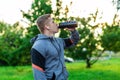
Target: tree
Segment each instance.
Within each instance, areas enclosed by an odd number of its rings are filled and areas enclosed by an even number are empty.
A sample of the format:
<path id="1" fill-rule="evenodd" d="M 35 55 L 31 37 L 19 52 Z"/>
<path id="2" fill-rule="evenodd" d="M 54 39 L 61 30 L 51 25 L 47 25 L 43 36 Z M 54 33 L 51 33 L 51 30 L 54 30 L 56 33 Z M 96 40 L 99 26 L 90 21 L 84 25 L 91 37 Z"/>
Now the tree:
<path id="1" fill-rule="evenodd" d="M 29 59 L 23 55 L 25 55 L 25 52 L 24 54 L 20 53 L 24 51 L 21 51 L 20 52 L 17 50 L 21 49 L 21 44 L 22 46 L 24 42 L 23 37 L 24 39 L 24 28 L 18 24 L 20 23 L 18 22 L 17 21 L 14 25 L 10 25 L 6 23 L 2 22 L 0 22 L 0 31 L 1 29 L 0 34 L 1 32 L 0 39 L 0 46 L 1 44 L 0 49 L 0 53 L 1 51 L 0 56 L 0 65 L 18 65 L 25 64 L 27 63 L 27 59 Z"/>
<path id="2" fill-rule="evenodd" d="M 70 49 L 69 48 L 67 52 L 66 50 L 66 55 L 70 55 L 69 56 L 74 58 L 75 59 L 84 59 L 86 62 L 86 67 L 89 68 L 96 62 L 101 55 L 102 49 L 101 49 L 97 46 L 100 46 L 100 33 L 95 36 L 95 33 L 96 29 L 97 29 L 101 26 L 99 26 L 100 24 L 99 23 L 95 25 L 91 25 L 91 21 L 93 23 L 95 23 L 98 18 L 98 10 L 95 11 L 97 12 L 93 14 L 89 14 L 91 15 L 87 18 L 76 18 L 76 19 L 78 22 L 79 24 L 80 22 L 78 30 L 80 34 L 80 40 L 77 46 Z M 93 59 L 92 61 L 92 57 L 95 57 L 94 61 Z M 67 54 L 70 53 L 72 54 Z"/>
<path id="3" fill-rule="evenodd" d="M 115 5 L 117 10 L 117 12 L 120 8 L 120 0 L 112 0 L 113 5 Z"/>
<path id="4" fill-rule="evenodd" d="M 25 18 L 29 21 L 29 25 L 30 25 L 27 30 L 28 30 L 28 35 L 32 37 L 39 33 L 39 32 L 36 26 L 35 22 L 38 17 L 44 14 L 51 13 L 52 13 L 51 3 L 50 0 L 34 0 L 31 6 L 31 8 L 26 14 L 25 12 L 21 10 L 22 14 L 23 14 L 23 18 Z"/>
<path id="5" fill-rule="evenodd" d="M 108 25 L 107 23 L 103 24 L 105 25 L 103 28 L 103 32 L 104 32 L 102 36 L 101 37 L 101 41 L 102 47 L 106 50 L 117 52 L 119 52 L 120 50 L 120 46 L 119 48 L 120 42 L 120 24 L 119 20 L 120 22 L 119 18 L 117 21 L 118 16 L 116 14 L 115 17 L 114 17 L 112 25 Z"/>

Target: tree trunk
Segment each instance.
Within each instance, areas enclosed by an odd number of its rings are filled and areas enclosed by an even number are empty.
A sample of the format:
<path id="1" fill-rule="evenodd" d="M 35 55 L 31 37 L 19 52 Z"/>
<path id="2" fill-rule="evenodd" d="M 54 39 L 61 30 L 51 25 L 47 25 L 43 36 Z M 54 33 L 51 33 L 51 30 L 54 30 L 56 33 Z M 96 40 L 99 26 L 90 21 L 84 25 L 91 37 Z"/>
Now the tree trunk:
<path id="1" fill-rule="evenodd" d="M 86 58 L 86 68 L 91 68 L 90 58 Z"/>

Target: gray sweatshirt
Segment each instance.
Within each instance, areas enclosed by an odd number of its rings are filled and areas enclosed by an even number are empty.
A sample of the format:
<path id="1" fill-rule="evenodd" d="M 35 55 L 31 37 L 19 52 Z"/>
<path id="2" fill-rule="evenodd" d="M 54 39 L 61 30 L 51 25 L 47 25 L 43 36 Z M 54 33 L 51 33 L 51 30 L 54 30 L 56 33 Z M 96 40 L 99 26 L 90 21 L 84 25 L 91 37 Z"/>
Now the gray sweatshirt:
<path id="1" fill-rule="evenodd" d="M 32 48 L 31 49 L 31 60 L 33 69 L 34 79 L 37 80 L 67 80 L 68 76 L 68 73 L 65 66 L 64 53 L 64 49 L 75 45 L 78 43 L 79 39 L 79 35 L 77 31 L 76 30 L 72 32 L 71 33 L 71 37 L 69 38 L 64 38 L 66 39 L 61 38 L 49 37 L 43 34 L 39 34 L 35 37 L 31 39 L 31 41 L 33 44 Z"/>

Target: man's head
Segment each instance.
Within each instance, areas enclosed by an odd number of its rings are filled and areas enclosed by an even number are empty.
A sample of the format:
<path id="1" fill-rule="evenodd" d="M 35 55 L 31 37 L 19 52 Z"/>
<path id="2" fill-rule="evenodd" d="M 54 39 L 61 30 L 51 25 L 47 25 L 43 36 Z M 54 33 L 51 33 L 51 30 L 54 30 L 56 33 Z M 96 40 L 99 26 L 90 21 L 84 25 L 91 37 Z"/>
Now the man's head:
<path id="1" fill-rule="evenodd" d="M 54 33 L 58 32 L 58 27 L 56 23 L 55 24 L 53 19 L 52 19 L 50 14 L 45 14 L 39 17 L 38 18 L 36 22 L 37 24 L 37 26 L 40 32 L 41 31 L 43 34 L 45 30 L 46 30 L 50 31 Z"/>

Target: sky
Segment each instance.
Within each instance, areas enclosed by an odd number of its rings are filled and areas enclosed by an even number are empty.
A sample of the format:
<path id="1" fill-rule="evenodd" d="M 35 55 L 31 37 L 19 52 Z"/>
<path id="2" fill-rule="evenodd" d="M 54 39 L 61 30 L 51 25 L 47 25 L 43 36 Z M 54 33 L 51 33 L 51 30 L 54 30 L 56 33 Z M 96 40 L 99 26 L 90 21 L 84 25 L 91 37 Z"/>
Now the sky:
<path id="1" fill-rule="evenodd" d="M 0 21 L 3 21 L 9 23 L 9 24 L 13 24 L 18 21 L 21 21 L 22 17 L 22 13 L 19 11 L 22 10 L 26 12 L 29 10 L 27 9 L 30 9 L 32 1 L 33 0 L 0 0 Z"/>
<path id="2" fill-rule="evenodd" d="M 96 9 L 98 8 L 101 13 L 103 12 L 103 21 L 110 21 L 112 19 L 115 12 L 115 9 L 112 5 L 112 4 L 111 0 L 63 0 L 64 4 L 63 2 L 63 6 L 67 5 L 65 4 L 69 5 L 69 2 L 72 1 L 73 1 L 73 3 L 71 7 L 70 6 L 70 11 L 69 15 L 72 16 L 79 16 L 83 17 L 86 16 L 90 13 L 95 13 Z M 0 21 L 2 21 L 6 22 L 10 24 L 14 24 L 15 22 L 20 21 L 24 18 L 22 18 L 22 13 L 19 11 L 22 10 L 26 12 L 31 8 L 32 0 L 0 0 Z M 53 0 L 53 2 L 56 1 L 54 0 Z M 55 6 L 54 4 L 52 5 Z"/>
<path id="3" fill-rule="evenodd" d="M 72 0 L 70 1 L 74 1 L 71 8 L 70 7 L 70 11 L 69 15 L 72 15 L 76 17 L 78 16 L 82 17 L 86 17 L 91 13 L 95 13 L 98 8 L 99 14 L 101 14 L 102 18 L 102 19 L 97 22 L 105 22 L 105 21 L 109 23 L 111 23 L 113 18 L 116 11 L 115 7 L 113 7 L 112 0 Z M 67 3 L 67 0 L 66 1 Z"/>

